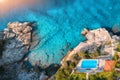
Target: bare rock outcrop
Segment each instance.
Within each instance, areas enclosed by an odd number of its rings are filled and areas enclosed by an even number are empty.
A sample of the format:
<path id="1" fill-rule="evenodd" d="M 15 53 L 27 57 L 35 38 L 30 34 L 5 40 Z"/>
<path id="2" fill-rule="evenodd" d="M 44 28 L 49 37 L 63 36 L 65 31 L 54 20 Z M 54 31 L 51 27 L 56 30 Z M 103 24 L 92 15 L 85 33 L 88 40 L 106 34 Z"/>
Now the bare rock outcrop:
<path id="1" fill-rule="evenodd" d="M 14 23 L 8 23 L 8 28 L 4 30 L 5 38 L 14 38 L 14 37 L 20 41 L 22 41 L 23 45 L 26 45 L 28 49 L 30 47 L 31 39 L 31 34 L 32 36 L 31 30 L 32 32 L 32 27 L 31 27 L 29 22 L 22 23 L 16 22 L 12 22 Z"/>
<path id="2" fill-rule="evenodd" d="M 102 28 L 98 29 L 89 31 L 86 35 L 87 41 L 92 42 L 94 42 L 99 45 L 101 44 L 105 44 L 111 42 L 111 37 L 108 31 L 104 28 Z"/>
<path id="3" fill-rule="evenodd" d="M 22 80 L 39 80 L 40 74 L 37 74 L 32 68 L 29 73 L 24 69 L 23 68 L 23 64 L 25 67 L 24 63 L 25 59 L 27 62 L 27 57 L 25 57 L 25 54 L 28 53 L 28 50 L 32 49 L 38 44 L 39 40 L 39 38 L 35 36 L 38 34 L 35 32 L 33 34 L 33 28 L 29 22 L 20 23 L 18 22 L 14 22 L 12 23 L 8 23 L 8 27 L 2 31 L 0 33 L 0 40 L 4 40 L 5 42 L 4 46 L 4 50 L 2 50 L 2 54 L 0 54 L 0 68 L 4 69 L 4 71 L 0 75 L 0 79 L 3 80 L 3 79 L 6 80 L 18 80 L 22 78 Z M 45 77 L 43 78 L 41 79 L 44 79 L 46 77 L 49 78 L 45 75 L 44 75 Z M 41 76 L 43 76 L 42 73 Z"/>
<path id="4" fill-rule="evenodd" d="M 15 39 L 9 39 L 11 40 L 7 40 L 4 47 L 4 52 L 3 50 L 2 56 L 0 60 L 0 66 L 6 64 L 8 64 L 16 62 L 21 60 L 25 54 L 27 49 L 26 48 L 22 43 L 22 42 L 19 41 Z"/>
<path id="5" fill-rule="evenodd" d="M 100 28 L 95 30 L 91 30 L 85 35 L 87 39 L 87 41 L 83 43 L 87 45 L 85 46 L 83 46 L 82 44 L 80 45 L 84 48 L 79 49 L 85 51 L 87 50 L 90 54 L 91 53 L 96 50 L 97 50 L 97 46 L 98 47 L 101 45 L 103 45 L 111 43 L 112 38 L 111 37 L 108 31 L 104 28 Z"/>
<path id="6" fill-rule="evenodd" d="M 8 27 L 5 29 L 3 33 L 4 33 L 4 37 L 3 39 L 5 40 L 4 51 L 2 53 L 2 57 L 0 59 L 0 66 L 2 65 L 9 64 L 22 60 L 25 54 L 26 53 L 27 53 L 31 44 L 31 40 L 32 36 L 31 37 L 32 31 L 32 26 L 31 28 L 30 23 L 26 22 L 24 23 L 15 22 L 11 23 L 8 23 Z"/>
<path id="7" fill-rule="evenodd" d="M 4 36 L 4 35 L 3 31 L 0 31 L 0 40 L 3 40 Z"/>
<path id="8" fill-rule="evenodd" d="M 104 28 L 98 28 L 100 29 L 91 30 L 87 32 L 85 36 L 87 39 L 85 42 L 82 42 L 76 47 L 71 51 L 67 57 L 68 58 L 64 57 L 66 58 L 63 58 L 62 62 L 67 61 L 65 60 L 70 60 L 71 57 L 75 54 L 81 51 L 89 51 L 87 52 L 91 53 L 97 50 L 97 47 L 101 46 L 99 45 L 104 45 L 110 43 L 112 39 L 108 31 Z"/>
<path id="9" fill-rule="evenodd" d="M 1 74 L 0 75 L 0 80 L 39 80 L 39 78 L 40 74 L 38 74 L 32 69 L 29 71 L 26 70 L 22 68 L 22 64 L 15 63 L 13 64 L 9 64 L 9 67 L 8 65 L 6 66 L 5 64 L 4 68 L 4 72 Z"/>
<path id="10" fill-rule="evenodd" d="M 89 31 L 85 28 L 84 29 L 81 33 L 82 35 L 86 35 Z"/>

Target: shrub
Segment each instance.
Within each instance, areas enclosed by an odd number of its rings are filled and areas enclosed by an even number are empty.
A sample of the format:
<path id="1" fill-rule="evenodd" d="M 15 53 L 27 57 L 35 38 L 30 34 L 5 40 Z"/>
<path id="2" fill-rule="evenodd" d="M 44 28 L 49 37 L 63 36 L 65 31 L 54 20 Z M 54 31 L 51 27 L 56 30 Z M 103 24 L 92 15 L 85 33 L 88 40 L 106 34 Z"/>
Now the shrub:
<path id="1" fill-rule="evenodd" d="M 98 51 L 94 51 L 93 53 L 85 53 L 85 58 L 90 59 L 94 59 L 98 57 L 99 55 Z"/>
<path id="2" fill-rule="evenodd" d="M 82 52 L 77 53 L 81 59 L 85 57 L 85 52 L 84 51 Z"/>
<path id="3" fill-rule="evenodd" d="M 63 70 L 61 69 L 59 69 L 55 76 L 55 80 L 66 80 L 66 76 L 63 74 Z"/>
<path id="4" fill-rule="evenodd" d="M 100 56 L 102 45 L 100 45 L 97 49 L 97 51 L 99 54 Z"/>
<path id="5" fill-rule="evenodd" d="M 113 80 L 112 73 L 113 72 L 101 72 L 94 75 L 91 75 L 89 76 L 89 80 Z"/>
<path id="6" fill-rule="evenodd" d="M 116 51 L 120 52 L 120 43 L 119 43 L 116 48 Z"/>
<path id="7" fill-rule="evenodd" d="M 78 55 L 80 54 L 75 54 L 74 58 L 77 62 L 78 61 L 82 58 Z"/>
<path id="8" fill-rule="evenodd" d="M 115 52 L 113 58 L 113 60 L 117 61 L 118 60 L 117 56 L 117 52 Z"/>
<path id="9" fill-rule="evenodd" d="M 65 80 L 70 76 L 71 70 L 68 68 L 61 68 L 63 69 L 59 69 L 58 71 L 55 75 L 55 80 Z"/>
<path id="10" fill-rule="evenodd" d="M 114 71 L 113 74 L 113 78 L 116 79 L 118 77 L 120 77 L 120 72 Z"/>
<path id="11" fill-rule="evenodd" d="M 120 61 L 117 61 L 115 65 L 116 68 L 120 68 Z"/>
<path id="12" fill-rule="evenodd" d="M 86 74 L 84 73 L 74 73 L 67 79 L 70 80 L 86 80 Z"/>

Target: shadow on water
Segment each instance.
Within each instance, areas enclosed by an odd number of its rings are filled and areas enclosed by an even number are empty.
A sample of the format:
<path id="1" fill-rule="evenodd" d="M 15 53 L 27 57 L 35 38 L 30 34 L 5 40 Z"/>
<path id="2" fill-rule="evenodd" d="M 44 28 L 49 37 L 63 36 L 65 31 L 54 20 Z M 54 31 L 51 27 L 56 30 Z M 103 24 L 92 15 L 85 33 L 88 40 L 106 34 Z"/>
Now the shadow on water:
<path id="1" fill-rule="evenodd" d="M 51 65 L 44 69 L 44 70 L 46 73 L 46 75 L 51 76 L 55 74 L 60 67 L 60 65 L 56 64 L 51 64 Z"/>
<path id="2" fill-rule="evenodd" d="M 28 60 L 26 61 L 22 61 L 27 57 L 29 57 L 27 56 L 31 53 L 30 49 L 24 56 L 22 60 L 19 62 L 23 62 L 23 65 L 25 69 L 29 71 L 32 67 L 37 73 L 44 72 L 46 72 L 46 75 L 50 76 L 49 77 L 55 74 L 60 67 L 60 65 L 58 64 L 52 64 L 45 68 L 40 66 L 34 65 L 36 66 L 32 66 L 32 65 Z M 29 26 L 32 26 L 33 30 L 32 28 L 32 35 L 35 31 L 36 33 L 38 29 L 37 25 L 38 26 L 36 21 L 32 21 L 32 23 L 31 21 Z M 29 22 L 27 21 L 20 21 L 21 23 L 25 22 Z M 33 37 L 32 38 L 36 37 L 37 33 L 33 35 L 35 36 Z M 33 38 L 33 40 L 34 40 L 34 39 Z M 42 65 L 42 64 L 41 63 L 41 65 Z"/>
<path id="3" fill-rule="evenodd" d="M 120 31 L 116 33 L 114 33 L 111 27 L 106 26 L 102 26 L 102 28 L 106 28 L 105 29 L 109 31 L 107 32 L 111 32 L 113 35 L 117 35 L 120 36 Z"/>
<path id="4" fill-rule="evenodd" d="M 112 28 L 108 26 L 102 26 L 102 28 L 106 28 L 105 29 L 109 31 L 107 32 L 112 32 L 113 34 Z"/>
<path id="5" fill-rule="evenodd" d="M 45 68 L 43 68 L 40 66 L 34 65 L 36 66 L 32 66 L 30 62 L 29 61 L 25 61 L 27 62 L 23 62 L 25 63 L 23 64 L 25 69 L 29 71 L 33 68 L 35 72 L 37 72 L 39 75 L 41 72 L 45 72 L 46 75 L 50 77 L 54 75 L 58 70 L 60 67 L 60 65 L 58 64 L 52 64 Z"/>

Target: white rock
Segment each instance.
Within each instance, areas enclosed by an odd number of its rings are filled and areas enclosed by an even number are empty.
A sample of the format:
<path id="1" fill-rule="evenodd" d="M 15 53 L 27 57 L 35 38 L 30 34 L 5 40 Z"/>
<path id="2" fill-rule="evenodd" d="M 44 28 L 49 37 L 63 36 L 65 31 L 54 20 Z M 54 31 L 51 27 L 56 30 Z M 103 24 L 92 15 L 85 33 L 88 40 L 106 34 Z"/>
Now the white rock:
<path id="1" fill-rule="evenodd" d="M 23 33 L 27 33 L 31 31 L 33 29 L 29 26 L 25 26 L 27 27 L 23 30 Z"/>
<path id="2" fill-rule="evenodd" d="M 88 31 L 85 27 L 84 29 L 81 33 L 82 35 L 86 35 L 88 32 Z"/>

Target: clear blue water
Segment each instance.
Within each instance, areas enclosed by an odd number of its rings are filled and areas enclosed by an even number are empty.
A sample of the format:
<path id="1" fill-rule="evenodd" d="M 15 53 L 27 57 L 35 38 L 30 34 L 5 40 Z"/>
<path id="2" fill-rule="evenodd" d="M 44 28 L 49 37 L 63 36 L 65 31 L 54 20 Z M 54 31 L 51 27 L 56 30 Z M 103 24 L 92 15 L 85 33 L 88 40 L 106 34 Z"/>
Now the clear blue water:
<path id="1" fill-rule="evenodd" d="M 82 68 L 91 69 L 92 68 L 96 68 L 97 66 L 97 60 L 82 60 L 81 67 Z"/>
<path id="2" fill-rule="evenodd" d="M 120 25 L 120 0 L 51 0 L 46 0 L 47 4 L 42 4 L 42 6 L 40 6 L 41 4 L 35 5 L 37 6 L 25 7 L 19 10 L 15 10 L 7 13 L 6 15 L 2 16 L 0 16 L 0 29 L 3 30 L 6 26 L 8 22 L 19 21 L 36 21 L 38 29 L 38 35 L 40 38 L 40 42 L 37 47 L 33 50 L 31 50 L 31 52 L 29 55 L 29 61 L 33 64 L 37 61 L 41 61 L 41 63 L 46 65 L 54 63 L 60 63 L 60 62 L 62 58 L 70 48 L 73 48 L 79 44 L 80 42 L 85 40 L 85 36 L 84 38 L 81 34 L 81 31 L 85 28 L 94 29 L 98 28 L 102 26 L 108 26 L 110 29 L 114 24 L 119 23 Z"/>

